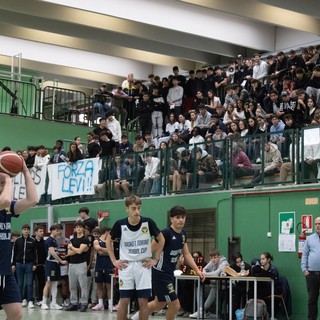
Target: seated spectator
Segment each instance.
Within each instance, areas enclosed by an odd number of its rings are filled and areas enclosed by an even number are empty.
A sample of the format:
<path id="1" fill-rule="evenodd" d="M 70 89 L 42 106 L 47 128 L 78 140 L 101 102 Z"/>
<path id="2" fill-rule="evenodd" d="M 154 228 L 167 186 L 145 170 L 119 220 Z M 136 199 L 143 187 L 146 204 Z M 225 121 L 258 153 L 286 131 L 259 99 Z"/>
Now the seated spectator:
<path id="1" fill-rule="evenodd" d="M 239 100 L 239 96 L 235 93 L 235 87 L 232 85 L 230 85 L 226 87 L 226 94 L 225 98 L 224 105 L 223 105 L 226 110 L 228 104 L 231 104 L 229 103 L 236 105 L 237 100 Z"/>
<path id="2" fill-rule="evenodd" d="M 118 198 L 121 198 L 121 192 L 122 190 L 127 197 L 130 193 L 129 188 L 129 183 L 127 180 L 128 176 L 127 171 L 127 166 L 123 163 L 120 155 L 115 155 L 113 164 L 110 175 L 111 180 L 113 180 L 113 187 L 116 194 Z"/>
<path id="3" fill-rule="evenodd" d="M 316 100 L 311 97 L 310 96 L 307 100 L 305 114 L 304 124 L 307 126 L 309 126 L 314 118 L 315 114 L 315 112 L 317 109 L 315 101 Z"/>
<path id="4" fill-rule="evenodd" d="M 187 189 L 192 189 L 195 184 L 195 181 L 196 177 L 194 176 L 195 168 L 195 162 L 190 153 L 189 150 L 183 150 L 181 153 L 181 160 L 179 170 L 180 176 L 182 180 L 182 183 L 186 183 Z"/>
<path id="5" fill-rule="evenodd" d="M 277 114 L 277 116 L 282 117 L 284 113 L 282 109 L 280 106 L 281 101 L 279 97 L 279 93 L 277 91 L 273 90 L 269 93 L 270 100 L 265 104 L 264 104 L 263 108 L 266 114 L 265 117 L 268 121 L 274 115 L 272 114 Z"/>
<path id="6" fill-rule="evenodd" d="M 227 133 L 228 132 L 228 128 L 218 116 L 217 114 L 212 114 L 211 117 L 211 121 L 210 126 L 207 132 L 206 133 L 205 138 L 212 137 L 212 136 L 215 132 L 218 126 L 223 132 Z"/>
<path id="7" fill-rule="evenodd" d="M 238 124 L 239 125 L 240 135 L 241 137 L 245 137 L 248 133 L 248 124 L 246 120 L 240 120 Z"/>
<path id="8" fill-rule="evenodd" d="M 212 155 L 208 154 L 207 151 L 200 148 L 198 148 L 196 152 L 197 168 L 197 174 L 199 177 L 199 181 L 204 183 L 211 182 L 219 178 L 219 169 L 215 160 Z"/>
<path id="9" fill-rule="evenodd" d="M 232 302 L 233 312 L 234 316 L 237 309 L 241 309 L 244 308 L 246 303 L 247 297 L 247 286 L 246 282 L 242 281 L 238 281 L 240 282 L 234 282 L 233 287 L 233 300 Z M 249 274 L 251 270 L 251 265 L 243 261 L 243 257 L 242 257 L 241 253 L 238 252 L 234 254 L 232 259 L 233 261 L 230 267 L 234 270 L 240 275 L 241 273 L 241 263 L 243 262 L 244 266 L 244 270 Z"/>
<path id="10" fill-rule="evenodd" d="M 291 96 L 293 93 L 295 88 L 294 85 L 294 81 L 292 81 L 292 77 L 285 75 L 282 79 L 282 91 L 286 91 L 289 96 Z"/>
<path id="11" fill-rule="evenodd" d="M 304 145 L 304 163 L 303 161 L 304 171 L 304 182 L 310 183 L 311 182 L 317 182 L 318 180 L 318 163 L 320 163 L 320 145 L 316 140 L 314 144 L 307 144 L 306 140 L 305 138 Z M 316 128 L 314 133 L 318 134 L 318 128 Z M 308 134 L 312 134 L 312 132 L 308 132 Z M 309 175 L 312 173 L 313 176 Z M 312 130 L 314 129 L 309 129 Z"/>
<path id="12" fill-rule="evenodd" d="M 235 108 L 233 104 L 228 104 L 226 110 L 226 111 L 223 118 L 223 123 L 227 126 L 231 124 L 231 122 L 235 121 L 236 119 L 234 113 L 233 113 Z"/>
<path id="13" fill-rule="evenodd" d="M 132 153 L 133 151 L 133 147 L 132 143 L 129 142 L 128 137 L 127 135 L 123 134 L 121 138 L 121 142 L 119 146 L 120 153 L 122 156 L 128 153 Z"/>
<path id="14" fill-rule="evenodd" d="M 269 123 L 268 123 L 266 118 L 262 116 L 257 116 L 257 124 L 258 122 L 257 134 L 259 134 L 266 133 L 270 131 L 270 127 Z"/>
<path id="15" fill-rule="evenodd" d="M 143 151 L 147 148 L 147 144 L 146 143 L 141 135 L 136 135 L 135 140 L 136 143 L 134 144 L 133 149 L 134 152 L 139 152 Z"/>
<path id="16" fill-rule="evenodd" d="M 163 137 L 159 138 L 159 145 L 162 141 L 166 142 L 170 142 L 169 141 L 172 137 L 173 133 L 178 132 L 179 128 L 179 123 L 175 120 L 175 116 L 174 113 L 170 113 L 169 115 L 168 122 L 166 125 Z"/>
<path id="17" fill-rule="evenodd" d="M 207 96 L 208 101 L 206 105 L 207 110 L 212 114 L 216 112 L 216 109 L 218 105 L 221 105 L 221 102 L 219 97 L 215 96 L 214 92 L 213 90 L 209 90 L 208 89 Z"/>
<path id="18" fill-rule="evenodd" d="M 300 68 L 297 68 L 294 73 L 294 86 L 295 90 L 292 94 L 296 95 L 296 91 L 299 89 L 305 90 L 307 86 L 309 79 L 309 78 L 304 69 Z"/>
<path id="19" fill-rule="evenodd" d="M 86 157 L 89 158 L 94 158 L 99 156 L 101 149 L 100 145 L 99 143 L 95 141 L 94 137 L 95 135 L 93 131 L 87 133 L 87 146 Z"/>
<path id="20" fill-rule="evenodd" d="M 158 158 L 154 157 L 153 158 L 153 154 L 148 152 L 145 157 L 145 162 L 146 164 L 145 168 L 144 177 L 142 181 L 140 182 L 137 193 L 140 195 L 146 195 L 148 196 L 151 190 L 153 182 L 153 180 L 156 176 L 156 174 L 160 160 Z"/>
<path id="21" fill-rule="evenodd" d="M 300 155 L 298 158 L 297 149 L 297 144 L 293 145 L 291 137 L 290 138 L 290 142 L 288 156 L 288 161 L 282 163 L 281 167 L 280 168 L 280 182 L 279 186 L 283 186 L 286 181 L 289 174 L 293 174 L 294 165 L 296 169 L 297 167 L 297 163 L 301 163 L 301 152 L 302 150 L 300 148 Z M 293 175 L 291 180 L 293 183 L 294 179 Z M 301 145 L 301 138 L 300 140 L 300 147 Z M 297 138 L 295 141 L 297 142 Z"/>
<path id="22" fill-rule="evenodd" d="M 233 143 L 232 150 L 232 173 L 231 177 L 235 177 L 236 178 L 238 177 L 249 176 L 253 175 L 254 171 L 252 167 L 252 165 L 248 157 L 245 153 L 239 146 L 237 143 Z"/>
<path id="23" fill-rule="evenodd" d="M 67 156 L 65 160 L 68 162 L 73 163 L 83 159 L 83 156 L 81 152 L 78 147 L 77 143 L 76 142 L 72 142 L 71 144 L 70 142 L 69 150 L 67 154 Z"/>
<path id="24" fill-rule="evenodd" d="M 201 103 L 198 108 L 199 111 L 197 119 L 197 127 L 199 127 L 201 131 L 201 135 L 203 135 L 203 137 L 210 126 L 211 118 L 211 113 L 206 110 L 205 104 Z"/>
<path id="25" fill-rule="evenodd" d="M 197 126 L 193 128 L 191 132 L 191 136 L 192 136 L 189 141 L 189 149 L 190 151 L 194 148 L 195 144 L 196 146 L 202 148 L 200 149 L 205 149 L 205 141 L 201 134 L 201 129 Z"/>
<path id="26" fill-rule="evenodd" d="M 238 126 L 238 121 L 236 120 L 230 123 L 228 133 L 229 131 L 228 136 L 231 137 L 236 133 L 240 133 L 239 124 Z"/>
<path id="27" fill-rule="evenodd" d="M 224 140 L 226 139 L 227 135 L 225 132 L 224 133 L 218 125 L 215 132 L 212 136 L 212 140 L 213 140 L 216 147 L 221 151 L 223 150 L 225 142 Z"/>
<path id="28" fill-rule="evenodd" d="M 272 118 L 272 124 L 270 128 L 270 142 L 271 142 L 277 145 L 277 146 L 283 156 L 284 150 L 284 145 L 285 139 L 283 135 L 284 127 L 285 129 L 285 124 L 279 119 L 277 115 L 274 115 Z"/>
<path id="29" fill-rule="evenodd" d="M 146 131 L 144 137 L 144 139 L 146 143 L 146 147 L 149 148 L 151 147 L 149 146 L 154 146 L 156 148 L 158 147 L 158 143 L 157 139 L 154 139 L 150 131 Z"/>
<path id="30" fill-rule="evenodd" d="M 263 252 L 260 257 L 260 264 L 252 267 L 252 276 L 257 277 L 271 277 L 274 281 L 274 295 L 278 295 L 282 293 L 282 289 L 281 284 L 279 281 L 279 273 L 276 267 L 271 264 L 273 258 L 269 252 Z M 271 314 L 271 299 L 269 298 L 271 294 L 271 282 L 258 282 L 257 289 L 257 295 L 258 299 L 263 299 L 266 303 L 269 314 Z M 275 304 L 275 314 L 277 314 L 279 310 L 278 304 Z M 250 296 L 252 299 L 252 291 Z"/>
<path id="31" fill-rule="evenodd" d="M 111 102 L 111 98 L 113 95 L 111 92 L 107 91 L 107 87 L 106 83 L 101 83 L 99 88 L 95 93 L 93 96 L 93 106 L 96 110 L 99 115 L 103 118 L 105 117 L 105 113 L 110 110 L 112 110 Z"/>
<path id="32" fill-rule="evenodd" d="M 125 163 L 127 167 L 127 181 L 129 182 L 129 186 L 134 190 L 139 186 L 140 182 L 143 178 L 145 169 L 141 158 L 139 155 L 128 155 L 125 160 Z"/>
<path id="33" fill-rule="evenodd" d="M 233 112 L 233 115 L 236 121 L 242 120 L 246 119 L 245 109 L 244 108 L 244 102 L 242 100 L 238 99 L 236 102 L 236 106 Z"/>
<path id="34" fill-rule="evenodd" d="M 178 118 L 179 122 L 178 131 L 179 129 L 179 137 L 187 143 L 189 142 L 189 138 L 191 131 L 191 124 L 190 120 L 186 119 L 184 115 L 182 114 L 180 114 Z"/>
<path id="35" fill-rule="evenodd" d="M 223 268 L 230 265 L 225 257 L 221 255 L 219 251 L 215 249 L 210 254 L 210 261 L 204 268 L 205 275 L 212 276 L 219 276 L 223 272 Z M 209 318 L 210 315 L 208 313 L 211 307 L 215 301 L 216 300 L 217 288 L 217 284 L 214 280 L 210 280 L 210 290 L 209 294 L 206 299 L 204 304 L 205 318 Z M 189 316 L 191 318 L 197 318 L 198 313 L 196 310 L 196 312 Z M 202 310 L 200 308 L 200 314 L 202 314 Z"/>
<path id="36" fill-rule="evenodd" d="M 316 65 L 313 69 L 311 76 L 306 89 L 306 93 L 311 97 L 313 97 L 315 98 L 317 107 L 320 107 L 320 65 Z"/>
<path id="37" fill-rule="evenodd" d="M 191 130 L 198 125 L 199 121 L 199 117 L 197 112 L 195 111 L 191 111 L 189 112 L 191 125 Z"/>
<path id="38" fill-rule="evenodd" d="M 277 114 L 277 115 L 279 118 L 279 119 L 283 120 L 284 115 L 289 114 L 290 114 L 295 118 L 301 118 L 301 115 L 300 117 L 299 112 L 301 111 L 297 110 L 297 99 L 290 96 L 287 92 L 288 91 L 282 91 L 281 94 L 282 101 L 280 104 L 280 108 L 282 111 L 281 115 Z"/>
<path id="39" fill-rule="evenodd" d="M 252 180 L 250 184 L 249 184 L 244 187 L 252 188 L 258 184 L 262 181 L 262 177 L 270 176 L 276 173 L 279 173 L 282 162 L 281 154 L 276 145 L 270 142 L 266 142 L 264 145 L 264 172 L 262 173 L 260 169 L 258 169 L 254 170 L 254 175 Z"/>

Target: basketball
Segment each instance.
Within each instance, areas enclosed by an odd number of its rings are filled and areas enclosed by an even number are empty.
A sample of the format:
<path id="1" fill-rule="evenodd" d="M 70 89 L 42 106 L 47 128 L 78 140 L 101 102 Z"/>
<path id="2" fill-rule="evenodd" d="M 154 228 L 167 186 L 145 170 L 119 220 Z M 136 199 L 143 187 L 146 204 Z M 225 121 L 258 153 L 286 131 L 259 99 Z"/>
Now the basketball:
<path id="1" fill-rule="evenodd" d="M 0 172 L 5 173 L 12 177 L 16 176 L 18 173 L 22 171 L 23 167 L 23 162 L 24 160 L 18 155 L 14 152 L 10 151 L 5 151 L 0 153 Z"/>

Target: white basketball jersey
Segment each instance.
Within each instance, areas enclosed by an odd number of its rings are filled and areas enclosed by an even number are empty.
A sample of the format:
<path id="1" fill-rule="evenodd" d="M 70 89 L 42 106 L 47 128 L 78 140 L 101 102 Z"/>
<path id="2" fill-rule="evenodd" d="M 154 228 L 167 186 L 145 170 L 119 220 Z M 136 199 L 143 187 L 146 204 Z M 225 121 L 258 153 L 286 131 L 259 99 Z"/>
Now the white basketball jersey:
<path id="1" fill-rule="evenodd" d="M 120 259 L 128 261 L 140 261 L 145 259 L 151 257 L 151 237 L 149 227 L 149 222 L 142 222 L 141 227 L 136 231 L 130 231 L 126 224 L 121 225 L 121 230 L 120 253 Z"/>

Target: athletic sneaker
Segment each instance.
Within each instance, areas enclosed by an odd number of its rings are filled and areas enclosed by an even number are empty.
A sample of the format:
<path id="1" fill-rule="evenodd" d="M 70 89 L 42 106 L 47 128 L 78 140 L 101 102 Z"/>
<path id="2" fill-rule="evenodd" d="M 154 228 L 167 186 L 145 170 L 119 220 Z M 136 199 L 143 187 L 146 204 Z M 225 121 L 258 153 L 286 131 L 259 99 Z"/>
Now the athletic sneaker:
<path id="1" fill-rule="evenodd" d="M 118 311 L 119 307 L 118 304 L 114 306 L 113 306 L 112 310 L 114 311 Z"/>
<path id="2" fill-rule="evenodd" d="M 63 307 L 55 303 L 56 304 L 51 303 L 50 305 L 50 309 L 55 310 L 62 310 L 63 308 Z"/>
<path id="3" fill-rule="evenodd" d="M 97 304 L 97 305 L 91 308 L 91 310 L 98 311 L 104 311 L 104 305 L 100 304 Z"/>
<path id="4" fill-rule="evenodd" d="M 198 317 L 198 311 L 195 312 L 189 315 L 189 318 L 197 319 Z M 200 319 L 202 316 L 202 311 L 200 308 Z"/>
<path id="5" fill-rule="evenodd" d="M 22 303 L 22 307 L 26 307 L 28 304 L 27 300 L 25 299 L 23 299 Z"/>
<path id="6" fill-rule="evenodd" d="M 41 304 L 41 309 L 46 310 L 50 309 L 48 308 L 50 307 L 46 304 Z"/>
<path id="7" fill-rule="evenodd" d="M 29 301 L 28 304 L 28 308 L 31 309 L 35 308 L 33 301 Z"/>

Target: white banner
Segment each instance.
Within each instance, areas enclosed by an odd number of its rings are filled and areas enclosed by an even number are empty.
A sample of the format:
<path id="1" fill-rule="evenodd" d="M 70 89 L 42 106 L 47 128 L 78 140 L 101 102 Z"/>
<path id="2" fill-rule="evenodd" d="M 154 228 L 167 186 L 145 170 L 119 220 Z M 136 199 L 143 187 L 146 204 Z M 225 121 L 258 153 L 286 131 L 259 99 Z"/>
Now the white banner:
<path id="1" fill-rule="evenodd" d="M 45 193 L 46 179 L 47 167 L 46 165 L 39 169 L 33 168 L 29 169 L 32 178 L 36 186 L 38 197 L 38 202 L 40 199 L 41 195 Z M 14 192 L 14 199 L 17 200 L 22 199 L 26 197 L 26 189 L 24 176 L 21 172 L 18 175 L 13 178 Z"/>
<path id="2" fill-rule="evenodd" d="M 100 163 L 101 163 L 99 158 L 92 158 L 88 159 L 80 160 L 72 164 L 64 162 L 63 163 L 53 164 L 48 166 L 49 183 L 48 190 L 48 194 L 52 194 L 52 200 L 54 200 L 72 196 L 83 195 L 90 195 L 94 194 L 94 187 L 98 182 L 98 174 L 101 166 Z"/>

